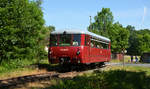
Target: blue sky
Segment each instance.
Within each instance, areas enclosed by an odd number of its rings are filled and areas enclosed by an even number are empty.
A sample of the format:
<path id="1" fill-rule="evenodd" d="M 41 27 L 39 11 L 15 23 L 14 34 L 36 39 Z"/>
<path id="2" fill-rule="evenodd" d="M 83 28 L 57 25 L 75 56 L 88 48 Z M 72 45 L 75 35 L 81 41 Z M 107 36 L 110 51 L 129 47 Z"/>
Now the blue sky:
<path id="1" fill-rule="evenodd" d="M 97 15 L 97 12 L 100 12 L 103 7 L 106 8 L 110 8 L 111 12 L 112 11 L 114 18 L 114 22 L 115 22 L 119 21 L 124 27 L 128 25 L 134 25 L 137 30 L 143 28 L 143 29 L 147 28 L 150 29 L 150 0 L 43 0 L 42 8 L 44 13 L 44 18 L 46 22 L 46 25 L 52 25 L 56 27 L 56 29 L 66 29 L 64 28 L 71 29 L 87 29 L 87 28 L 89 24 L 89 16 L 91 16 L 93 17 Z M 92 21 L 94 21 L 93 19 Z"/>

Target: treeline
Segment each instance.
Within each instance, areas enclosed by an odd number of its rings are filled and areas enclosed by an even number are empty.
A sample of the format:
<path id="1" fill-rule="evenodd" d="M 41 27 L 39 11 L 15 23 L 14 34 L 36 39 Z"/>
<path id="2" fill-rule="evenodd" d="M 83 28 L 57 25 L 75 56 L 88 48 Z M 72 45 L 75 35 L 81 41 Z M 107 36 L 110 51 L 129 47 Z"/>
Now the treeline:
<path id="1" fill-rule="evenodd" d="M 94 18 L 94 22 L 92 22 L 88 28 L 88 30 L 97 34 L 107 37 L 111 39 L 111 49 L 112 53 L 120 53 L 127 52 L 128 55 L 140 55 L 145 52 L 150 52 L 150 30 L 148 29 L 143 29 L 139 30 L 134 28 L 136 27 L 129 25 L 127 27 L 123 27 L 119 22 L 114 22 L 113 14 L 112 13 L 109 8 L 102 8 L 101 12 L 98 12 L 96 16 Z"/>
<path id="2" fill-rule="evenodd" d="M 46 54 L 44 50 L 45 43 L 47 43 L 43 41 L 48 39 L 45 38 L 48 37 L 50 31 L 55 29 L 54 27 L 50 26 L 48 27 L 44 26 L 45 20 L 44 22 L 43 15 L 43 14 L 41 6 L 41 0 L 0 0 L 0 63 L 2 63 L 2 61 L 6 61 L 8 62 L 12 60 L 18 59 L 21 60 L 26 59 L 31 60 L 36 58 L 37 59 L 41 59 L 42 56 L 43 58 Z"/>
<path id="3" fill-rule="evenodd" d="M 127 49 L 127 53 L 130 55 L 140 55 L 145 52 L 150 52 L 150 30 L 148 29 L 144 29 L 136 30 L 134 26 L 129 25 L 125 28 L 128 29 L 130 33 L 129 42 L 129 47 Z"/>

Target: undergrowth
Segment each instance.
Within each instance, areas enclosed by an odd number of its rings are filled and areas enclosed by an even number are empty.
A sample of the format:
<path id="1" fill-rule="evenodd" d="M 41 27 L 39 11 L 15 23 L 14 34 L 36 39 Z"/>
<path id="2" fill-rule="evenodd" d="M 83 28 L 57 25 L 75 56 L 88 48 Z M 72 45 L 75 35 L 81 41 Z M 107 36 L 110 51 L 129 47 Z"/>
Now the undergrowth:
<path id="1" fill-rule="evenodd" d="M 76 77 L 72 79 L 65 79 L 59 80 L 55 80 L 55 82 L 49 87 L 43 88 L 46 89 L 150 89 L 150 85 L 149 84 L 150 80 L 150 76 L 148 76 L 144 73 L 146 72 L 137 72 L 122 70 L 111 70 L 109 71 L 96 71 L 89 76 L 85 75 Z"/>
<path id="2" fill-rule="evenodd" d="M 0 74 L 5 73 L 13 72 L 14 71 L 23 70 L 30 69 L 30 66 L 37 64 L 37 60 L 35 59 L 30 60 L 26 59 L 20 60 L 22 59 L 14 59 L 16 60 L 12 60 L 5 62 L 7 61 L 2 62 L 0 66 Z M 47 63 L 48 65 L 48 63 L 44 61 L 47 61 L 47 59 L 43 60 L 38 62 L 41 63 Z"/>

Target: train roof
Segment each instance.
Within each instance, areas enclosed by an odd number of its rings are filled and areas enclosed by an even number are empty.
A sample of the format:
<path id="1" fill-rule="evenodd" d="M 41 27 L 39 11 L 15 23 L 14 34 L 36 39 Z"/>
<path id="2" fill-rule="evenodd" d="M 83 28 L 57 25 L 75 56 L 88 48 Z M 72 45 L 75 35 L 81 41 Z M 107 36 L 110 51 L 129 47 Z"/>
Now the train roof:
<path id="1" fill-rule="evenodd" d="M 110 39 L 107 38 L 100 35 L 98 35 L 94 33 L 90 32 L 86 30 L 57 30 L 50 33 L 53 34 L 65 34 L 63 33 L 68 34 L 86 34 L 98 39 L 101 39 L 103 41 L 110 42 Z"/>

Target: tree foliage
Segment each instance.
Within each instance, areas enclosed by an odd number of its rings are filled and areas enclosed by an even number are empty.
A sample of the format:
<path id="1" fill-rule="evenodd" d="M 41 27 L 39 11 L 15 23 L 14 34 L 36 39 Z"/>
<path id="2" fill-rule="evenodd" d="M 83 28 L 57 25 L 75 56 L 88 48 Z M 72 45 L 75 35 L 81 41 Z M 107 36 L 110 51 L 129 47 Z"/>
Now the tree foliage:
<path id="1" fill-rule="evenodd" d="M 102 8 L 102 11 L 97 13 L 97 16 L 94 17 L 95 22 L 94 22 L 91 24 L 90 25 L 88 28 L 88 30 L 100 35 L 108 37 L 108 31 L 111 29 L 113 21 L 113 17 L 112 13 L 109 8 Z"/>
<path id="2" fill-rule="evenodd" d="M 128 46 L 129 31 L 120 24 L 119 23 L 119 22 L 113 24 L 113 17 L 112 13 L 109 8 L 102 8 L 102 11 L 100 12 L 98 12 L 97 16 L 94 17 L 95 22 L 94 20 L 93 24 L 92 22 L 88 28 L 88 30 L 97 34 L 107 37 L 111 39 L 111 48 L 113 53 L 121 53 L 123 49 L 124 51 Z"/>
<path id="3" fill-rule="evenodd" d="M 137 34 L 138 38 L 138 46 L 137 47 L 138 51 L 138 55 L 140 55 L 145 52 L 150 52 L 150 31 L 143 30 L 141 30 L 137 32 L 140 32 L 140 35 L 139 33 Z"/>
<path id="4" fill-rule="evenodd" d="M 137 31 L 136 31 L 134 26 L 129 25 L 125 28 L 130 32 L 129 40 L 128 43 L 129 41 L 129 48 L 127 50 L 127 54 L 132 55 L 138 55 L 139 53 L 139 47 L 138 49 L 139 44 L 138 39 L 139 41 L 138 36 Z"/>
<path id="5" fill-rule="evenodd" d="M 41 35 L 42 31 L 44 30 L 43 28 L 44 24 L 43 13 L 41 7 L 37 3 L 36 1 L 22 0 L 0 0 L 0 40 L 0 61 L 4 60 L 15 59 L 21 59 L 26 58 L 31 59 L 35 57 L 38 57 L 41 52 L 43 47 L 39 45 L 40 40 L 44 38 Z"/>
<path id="6" fill-rule="evenodd" d="M 113 53 L 120 53 L 126 49 L 127 47 L 128 49 L 128 41 L 129 35 L 129 31 L 126 29 L 120 24 L 119 23 L 118 21 L 117 23 L 113 24 L 113 30 L 112 28 L 109 32 L 109 37 L 111 40 L 111 48 Z"/>
<path id="7" fill-rule="evenodd" d="M 146 29 L 136 30 L 135 29 L 133 26 L 129 25 L 126 27 L 130 32 L 129 43 L 129 48 L 127 50 L 127 54 L 132 55 L 140 55 L 145 52 L 150 52 L 150 39 L 149 41 L 150 37 L 150 30 Z"/>
<path id="8" fill-rule="evenodd" d="M 50 33 L 55 30 L 55 27 L 53 26 L 45 26 L 43 27 L 45 30 L 44 29 L 42 33 L 43 35 L 44 40 L 43 38 L 42 41 L 42 43 L 41 41 L 42 45 L 48 46 L 49 43 Z"/>

